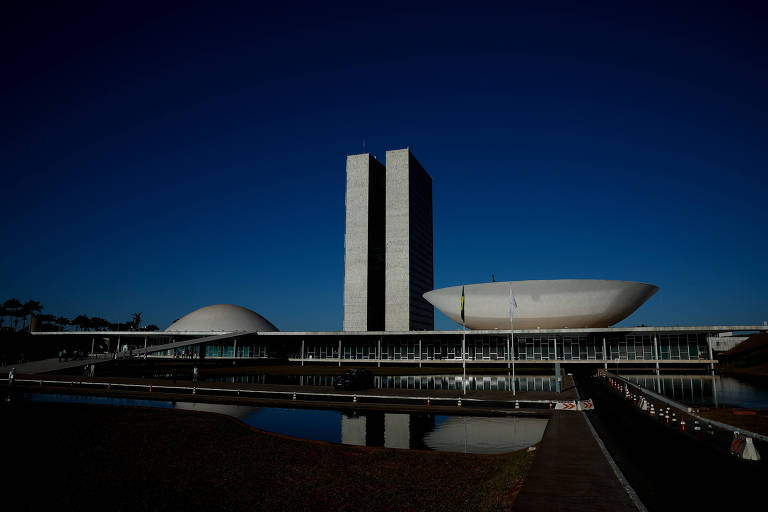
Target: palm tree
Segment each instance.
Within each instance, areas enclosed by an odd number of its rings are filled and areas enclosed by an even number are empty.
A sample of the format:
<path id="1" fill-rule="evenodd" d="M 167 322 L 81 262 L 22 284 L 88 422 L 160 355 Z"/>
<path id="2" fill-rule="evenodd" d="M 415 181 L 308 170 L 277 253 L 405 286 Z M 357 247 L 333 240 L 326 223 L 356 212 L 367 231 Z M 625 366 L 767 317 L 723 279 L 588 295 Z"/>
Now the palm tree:
<path id="1" fill-rule="evenodd" d="M 80 330 L 84 330 L 88 327 L 90 323 L 90 318 L 85 315 L 79 315 L 71 321 L 70 324 L 76 326 L 80 327 Z"/>
<path id="2" fill-rule="evenodd" d="M 69 325 L 70 325 L 70 321 L 66 318 L 64 317 L 57 317 L 55 320 L 55 324 L 61 328 L 58 330 L 64 330 L 64 326 Z"/>
<path id="3" fill-rule="evenodd" d="M 106 320 L 102 318 L 98 317 L 94 317 L 90 319 L 90 327 L 96 330 L 106 330 L 110 329 L 112 324 Z"/>
<path id="4" fill-rule="evenodd" d="M 18 322 L 18 317 L 19 317 L 22 305 L 18 299 L 13 298 L 7 300 L 3 303 L 3 307 L 7 312 L 8 315 L 14 317 L 14 330 L 16 329 Z"/>
<path id="5" fill-rule="evenodd" d="M 39 318 L 41 330 L 44 330 L 42 326 L 46 326 L 46 328 L 50 329 L 50 326 L 55 324 L 56 318 L 53 314 L 42 314 L 37 316 L 38 320 Z"/>
<path id="6" fill-rule="evenodd" d="M 23 316 L 24 321 L 22 330 L 26 329 L 27 321 L 27 317 L 32 314 L 41 312 L 43 308 L 39 301 L 28 300 L 21 307 L 21 312 Z"/>
<path id="7" fill-rule="evenodd" d="M 137 331 L 140 325 L 141 317 L 143 313 L 139 312 L 140 313 L 135 313 L 131 314 L 132 319 L 130 323 L 130 328 Z"/>

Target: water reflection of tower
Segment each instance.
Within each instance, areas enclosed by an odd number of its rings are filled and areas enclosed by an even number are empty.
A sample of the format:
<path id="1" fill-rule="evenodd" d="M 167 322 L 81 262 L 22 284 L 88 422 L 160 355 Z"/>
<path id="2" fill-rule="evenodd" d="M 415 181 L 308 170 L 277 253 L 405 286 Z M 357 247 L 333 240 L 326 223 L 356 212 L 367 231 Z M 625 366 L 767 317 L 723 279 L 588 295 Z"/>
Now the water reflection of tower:
<path id="1" fill-rule="evenodd" d="M 370 412 L 363 415 L 357 415 L 341 414 L 341 440 L 343 444 L 374 446 L 382 446 L 392 448 L 428 449 L 423 442 L 425 434 L 435 429 L 434 416 L 405 414 Z"/>
<path id="2" fill-rule="evenodd" d="M 384 432 L 385 426 L 384 413 L 371 412 L 362 415 L 342 413 L 341 418 L 341 443 L 346 444 L 364 446 L 385 446 L 385 441 Z"/>
<path id="3" fill-rule="evenodd" d="M 427 434 L 435 430 L 435 418 L 433 415 L 419 414 L 410 415 L 410 423 L 409 427 L 410 439 L 410 443 L 409 447 L 412 449 L 421 449 L 426 450 L 431 449 L 426 446 L 424 442 L 426 434 Z"/>

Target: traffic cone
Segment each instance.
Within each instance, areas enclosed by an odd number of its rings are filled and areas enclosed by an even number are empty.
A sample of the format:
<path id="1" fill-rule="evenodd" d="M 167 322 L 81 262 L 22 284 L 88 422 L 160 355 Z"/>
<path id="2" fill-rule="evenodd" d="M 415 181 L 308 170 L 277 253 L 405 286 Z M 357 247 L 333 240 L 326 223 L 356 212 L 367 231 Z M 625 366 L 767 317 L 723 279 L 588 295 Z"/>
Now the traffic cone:
<path id="1" fill-rule="evenodd" d="M 670 423 L 670 418 L 668 410 L 665 415 L 665 419 L 667 424 Z"/>
<path id="2" fill-rule="evenodd" d="M 680 421 L 681 431 L 685 431 L 686 429 L 686 424 L 684 418 L 685 417 L 681 417 L 681 423 Z"/>
<path id="3" fill-rule="evenodd" d="M 428 397 L 426 402 L 426 406 L 429 407 L 430 407 L 430 398 Z"/>

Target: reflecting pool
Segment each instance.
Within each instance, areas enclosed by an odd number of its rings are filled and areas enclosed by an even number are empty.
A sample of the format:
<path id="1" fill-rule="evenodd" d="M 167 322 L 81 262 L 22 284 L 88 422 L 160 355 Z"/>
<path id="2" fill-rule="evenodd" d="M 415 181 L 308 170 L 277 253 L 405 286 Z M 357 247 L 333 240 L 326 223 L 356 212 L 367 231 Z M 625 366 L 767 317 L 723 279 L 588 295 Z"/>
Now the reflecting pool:
<path id="1" fill-rule="evenodd" d="M 458 416 L 372 412 L 353 414 L 330 410 L 295 409 L 183 402 L 157 401 L 73 395 L 24 393 L 24 399 L 37 402 L 59 402 L 169 408 L 225 414 L 237 418 L 247 425 L 262 430 L 307 439 L 354 445 L 486 454 L 504 453 L 525 448 L 540 442 L 548 421 L 544 418 Z"/>
<path id="2" fill-rule="evenodd" d="M 693 406 L 718 407 L 734 407 L 762 409 L 768 408 L 768 389 L 732 377 L 695 374 L 697 375 L 622 375 L 623 378 L 682 403 Z"/>

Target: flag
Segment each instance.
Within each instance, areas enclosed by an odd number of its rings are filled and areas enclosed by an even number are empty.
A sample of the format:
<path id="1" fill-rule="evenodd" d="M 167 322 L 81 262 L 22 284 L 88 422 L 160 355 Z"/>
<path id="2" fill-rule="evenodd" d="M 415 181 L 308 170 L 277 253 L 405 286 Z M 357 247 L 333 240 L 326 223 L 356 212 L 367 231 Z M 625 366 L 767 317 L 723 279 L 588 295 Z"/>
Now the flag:
<path id="1" fill-rule="evenodd" d="M 460 306 L 460 311 L 462 324 L 464 324 L 465 317 L 464 312 L 465 297 L 464 290 L 464 286 L 462 285 L 461 301 Z"/>

